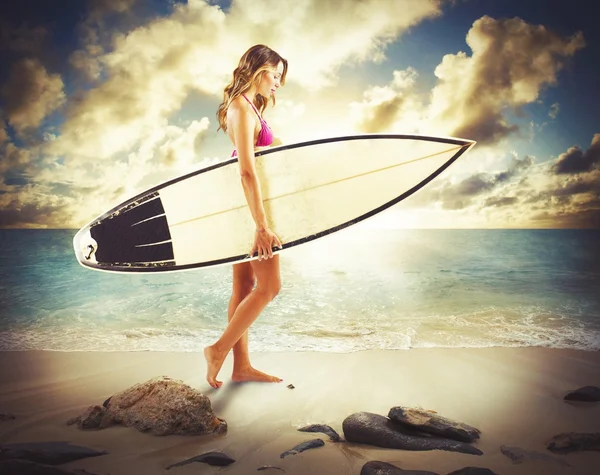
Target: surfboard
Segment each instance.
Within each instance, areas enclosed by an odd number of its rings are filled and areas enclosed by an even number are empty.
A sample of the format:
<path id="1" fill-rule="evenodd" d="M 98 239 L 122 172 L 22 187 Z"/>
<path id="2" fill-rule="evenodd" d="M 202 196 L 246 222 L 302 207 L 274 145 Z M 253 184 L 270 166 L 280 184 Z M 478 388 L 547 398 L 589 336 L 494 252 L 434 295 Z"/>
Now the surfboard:
<path id="1" fill-rule="evenodd" d="M 459 138 L 412 135 L 368 134 L 321 139 L 264 149 L 255 153 L 264 206 L 270 228 L 277 234 L 284 246 L 277 253 L 339 231 L 374 216 L 416 192 L 441 173 L 474 145 L 474 141 Z M 158 185 L 127 200 L 94 219 L 75 234 L 73 241 L 75 254 L 79 263 L 87 268 L 110 272 L 158 272 L 177 271 L 235 263 L 257 258 L 249 255 L 254 239 L 255 226 L 242 188 L 237 158 L 231 158 Z"/>

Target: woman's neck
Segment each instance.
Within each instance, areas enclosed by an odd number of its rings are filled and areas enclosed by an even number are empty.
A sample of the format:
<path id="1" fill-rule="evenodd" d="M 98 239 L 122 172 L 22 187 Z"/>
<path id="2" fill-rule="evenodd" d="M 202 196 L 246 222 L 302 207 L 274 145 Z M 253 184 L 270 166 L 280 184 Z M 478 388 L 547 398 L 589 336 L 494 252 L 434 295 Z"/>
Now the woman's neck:
<path id="1" fill-rule="evenodd" d="M 256 95 L 256 89 L 254 88 L 252 88 L 250 89 L 243 94 L 247 97 L 248 100 L 254 102 Z"/>

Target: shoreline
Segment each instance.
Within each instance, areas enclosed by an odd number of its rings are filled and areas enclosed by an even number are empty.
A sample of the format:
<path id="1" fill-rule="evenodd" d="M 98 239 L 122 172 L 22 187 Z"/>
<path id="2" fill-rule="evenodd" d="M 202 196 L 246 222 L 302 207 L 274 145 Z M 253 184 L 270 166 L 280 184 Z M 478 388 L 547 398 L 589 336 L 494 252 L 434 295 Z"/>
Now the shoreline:
<path id="1" fill-rule="evenodd" d="M 599 351 L 533 347 L 493 348 L 415 348 L 407 350 L 360 350 L 352 353 L 302 352 L 251 353 L 252 362 L 258 369 L 284 378 L 282 383 L 231 383 L 232 356 L 228 356 L 219 375 L 224 387 L 214 391 L 205 380 L 205 363 L 201 352 L 168 352 L 136 351 L 116 352 L 25 350 L 0 352 L 0 413 L 13 413 L 16 419 L 0 422 L 0 444 L 60 440 L 108 451 L 108 455 L 67 463 L 62 469 L 85 469 L 94 474 L 166 473 L 166 466 L 210 450 L 224 451 L 237 461 L 226 469 L 194 464 L 176 468 L 178 473 L 252 473 L 261 465 L 276 465 L 293 474 L 357 474 L 368 460 L 384 460 L 405 469 L 428 470 L 443 474 L 468 466 L 486 467 L 499 474 L 554 474 L 593 475 L 600 469 L 600 452 L 584 452 L 558 456 L 546 450 L 547 440 L 562 432 L 600 432 L 600 404 L 574 405 L 562 401 L 567 392 L 588 385 L 600 386 L 600 355 Z M 177 436 L 155 437 L 130 428 L 112 427 L 98 431 L 81 431 L 65 421 L 123 389 L 161 375 L 180 380 L 208 396 L 216 415 L 228 421 L 228 433 L 223 436 Z M 329 424 L 343 437 L 342 420 L 354 412 L 365 411 L 385 415 L 392 406 L 419 407 L 480 429 L 482 437 L 474 445 L 485 453 L 481 457 L 445 451 L 411 452 L 350 443 L 333 444 L 322 434 L 298 433 L 297 428 L 309 424 Z M 549 461 L 528 461 L 517 465 L 499 451 L 502 445 L 515 446 L 568 462 L 571 468 Z M 279 455 L 300 442 L 319 437 L 327 441 L 324 447 L 281 459 Z"/>

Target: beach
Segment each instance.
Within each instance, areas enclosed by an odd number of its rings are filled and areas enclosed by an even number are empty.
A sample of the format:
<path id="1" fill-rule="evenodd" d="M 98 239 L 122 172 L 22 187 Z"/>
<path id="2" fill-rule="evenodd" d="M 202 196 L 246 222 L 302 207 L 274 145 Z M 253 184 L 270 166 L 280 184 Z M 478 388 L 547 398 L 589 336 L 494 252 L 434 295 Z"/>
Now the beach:
<path id="1" fill-rule="evenodd" d="M 225 384 L 216 391 L 205 380 L 205 362 L 200 352 L 90 352 L 16 351 L 0 352 L 0 413 L 10 413 L 16 418 L 0 422 L 0 443 L 63 441 L 109 452 L 102 456 L 78 460 L 61 466 L 66 470 L 83 469 L 98 475 L 132 474 L 255 473 L 260 466 L 275 465 L 292 474 L 359 474 L 363 465 L 370 460 L 386 461 L 406 470 L 428 470 L 443 475 L 467 466 L 486 467 L 499 474 L 551 474 L 593 475 L 600 471 L 600 452 L 581 452 L 558 456 L 545 449 L 549 439 L 562 432 L 600 433 L 600 406 L 596 403 L 567 404 L 563 399 L 568 392 L 583 386 L 600 385 L 600 352 L 549 348 L 421 348 L 408 350 L 372 350 L 347 353 L 317 352 L 276 352 L 251 354 L 254 367 L 283 378 L 283 383 L 235 383 L 231 381 L 232 357 L 228 357 L 219 375 Z M 116 425 L 102 430 L 84 431 L 65 423 L 91 405 L 98 404 L 119 391 L 161 375 L 179 380 L 208 396 L 215 414 L 228 423 L 226 435 L 188 436 L 154 436 Z M 342 422 L 350 414 L 363 411 L 384 415 L 394 406 L 418 407 L 478 428 L 482 435 L 473 445 L 483 452 L 481 456 L 438 450 L 416 452 L 347 442 L 331 443 L 326 435 L 300 432 L 296 429 L 309 424 L 328 424 L 343 437 Z M 237 461 L 225 468 L 196 463 L 166 470 L 169 465 L 211 450 L 224 452 Z M 500 452 L 503 445 L 546 454 L 556 460 L 528 460 L 517 465 Z M 319 437 L 326 445 L 281 459 L 280 454 L 301 442 Z M 264 473 L 284 473 L 267 469 Z"/>

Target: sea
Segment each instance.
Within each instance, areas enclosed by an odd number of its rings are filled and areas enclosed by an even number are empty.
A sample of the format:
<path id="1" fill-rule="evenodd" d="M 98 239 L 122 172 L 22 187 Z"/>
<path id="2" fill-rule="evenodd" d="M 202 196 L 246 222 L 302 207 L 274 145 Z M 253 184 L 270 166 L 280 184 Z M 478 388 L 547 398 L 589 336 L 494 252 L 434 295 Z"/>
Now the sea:
<path id="1" fill-rule="evenodd" d="M 355 226 L 280 253 L 282 289 L 250 328 L 250 352 L 318 351 L 343 353 L 372 349 L 516 347 L 538 347 L 600 350 L 600 230 L 484 229 L 480 230 L 376 229 Z M 232 274 L 231 265 L 179 272 L 132 274 L 101 273 L 78 265 L 71 244 L 76 230 L 40 230 L 0 229 L 0 350 L 105 351 L 198 351 L 217 340 L 227 324 L 227 307 L 231 294 Z"/>

